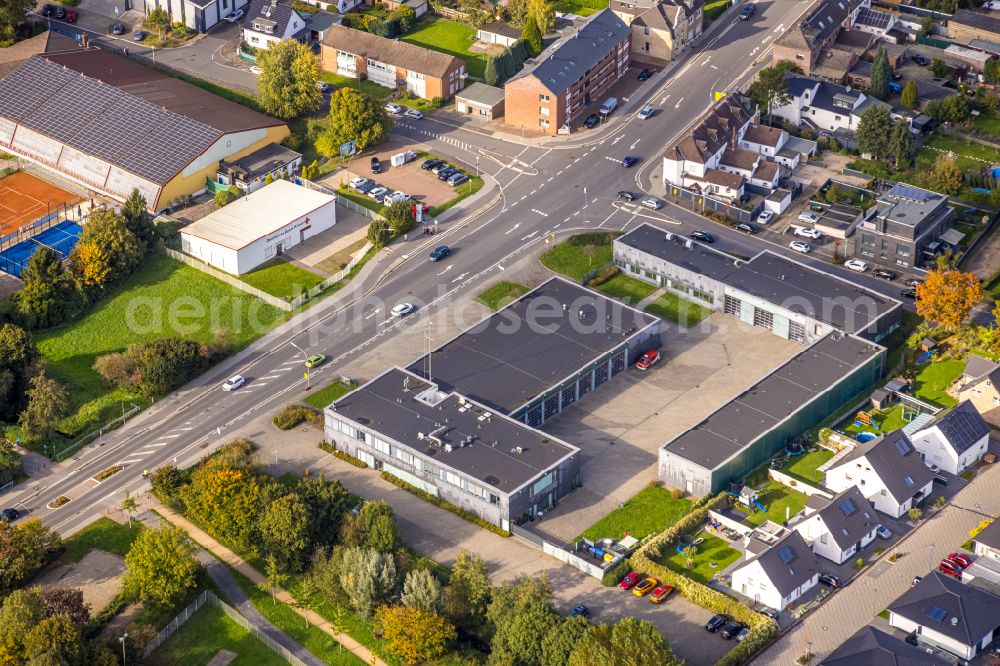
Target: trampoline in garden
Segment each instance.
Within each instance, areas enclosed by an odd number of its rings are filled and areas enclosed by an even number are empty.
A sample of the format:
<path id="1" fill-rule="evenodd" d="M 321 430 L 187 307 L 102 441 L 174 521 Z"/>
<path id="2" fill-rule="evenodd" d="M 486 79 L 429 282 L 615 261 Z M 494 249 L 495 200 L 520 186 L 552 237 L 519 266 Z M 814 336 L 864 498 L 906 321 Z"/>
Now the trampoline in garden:
<path id="1" fill-rule="evenodd" d="M 76 245 L 82 232 L 82 226 L 69 221 L 63 221 L 29 239 L 0 252 L 0 270 L 16 277 L 20 277 L 30 258 L 39 248 L 44 246 L 53 249 L 61 259 L 65 259 Z"/>

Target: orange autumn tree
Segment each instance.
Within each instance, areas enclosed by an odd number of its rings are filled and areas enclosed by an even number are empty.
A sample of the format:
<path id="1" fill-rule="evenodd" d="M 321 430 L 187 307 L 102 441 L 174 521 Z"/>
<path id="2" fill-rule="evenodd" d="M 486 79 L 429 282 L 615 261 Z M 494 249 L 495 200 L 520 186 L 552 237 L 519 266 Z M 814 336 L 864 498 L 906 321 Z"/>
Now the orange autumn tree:
<path id="1" fill-rule="evenodd" d="M 406 663 L 416 663 L 432 660 L 443 655 L 449 643 L 457 637 L 454 627 L 443 618 L 435 613 L 402 606 L 383 606 L 376 610 L 376 625 L 382 628 L 388 649 L 397 655 Z"/>
<path id="2" fill-rule="evenodd" d="M 929 272 L 925 282 L 917 286 L 916 310 L 918 314 L 931 322 L 949 329 L 956 329 L 968 315 L 975 304 L 984 297 L 981 283 L 974 275 L 957 270 L 944 268 Z"/>
<path id="3" fill-rule="evenodd" d="M 93 242 L 82 242 L 77 245 L 72 255 L 72 262 L 83 284 L 88 287 L 101 288 L 107 283 L 112 270 L 111 254 L 104 248 Z"/>

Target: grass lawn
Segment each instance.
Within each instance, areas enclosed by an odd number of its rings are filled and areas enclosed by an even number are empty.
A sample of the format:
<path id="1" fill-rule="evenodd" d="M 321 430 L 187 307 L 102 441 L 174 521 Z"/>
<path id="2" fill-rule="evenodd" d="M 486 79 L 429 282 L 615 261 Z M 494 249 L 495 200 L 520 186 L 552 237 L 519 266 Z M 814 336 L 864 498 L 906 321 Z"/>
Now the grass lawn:
<path id="1" fill-rule="evenodd" d="M 820 485 L 824 479 L 825 473 L 816 473 L 815 470 L 834 456 L 834 451 L 820 447 L 815 451 L 806 453 L 802 455 L 792 457 L 789 464 L 783 467 L 780 471 L 811 485 Z"/>
<path id="2" fill-rule="evenodd" d="M 730 4 L 730 0 L 714 0 L 705 3 L 703 9 L 703 15 L 706 20 L 711 21 L 715 20 L 719 16 L 726 11 Z"/>
<path id="3" fill-rule="evenodd" d="M 355 387 L 350 386 L 340 381 L 337 381 L 307 396 L 304 400 L 305 403 L 317 409 L 323 409 L 332 402 L 352 391 Z"/>
<path id="4" fill-rule="evenodd" d="M 656 290 L 655 286 L 627 275 L 619 273 L 603 284 L 597 287 L 601 292 L 618 299 L 629 305 L 634 305 L 651 294 Z"/>
<path id="5" fill-rule="evenodd" d="M 669 292 L 665 292 L 646 307 L 645 312 L 679 324 L 685 327 L 689 327 L 699 322 L 711 313 L 710 309 Z"/>
<path id="6" fill-rule="evenodd" d="M 672 499 L 669 490 L 658 486 L 645 488 L 626 502 L 624 506 L 616 509 L 585 530 L 575 540 L 585 538 L 593 541 L 604 538 L 622 539 L 625 532 L 636 538 L 640 539 L 650 534 L 661 532 L 689 512 L 693 502 L 687 499 Z"/>
<path id="7" fill-rule="evenodd" d="M 994 116 L 987 116 L 982 114 L 971 119 L 972 125 L 974 129 L 982 133 L 996 137 L 1000 137 L 1000 117 Z"/>
<path id="8" fill-rule="evenodd" d="M 955 398 L 947 394 L 947 390 L 961 374 L 965 364 L 963 360 L 947 360 L 928 363 L 917 367 L 922 368 L 918 374 L 914 383 L 914 394 L 917 398 L 938 406 L 945 407 L 953 406 L 958 403 Z"/>
<path id="9" fill-rule="evenodd" d="M 518 283 L 501 280 L 476 296 L 475 300 L 495 311 L 499 310 L 508 304 L 530 291 L 529 287 Z"/>
<path id="10" fill-rule="evenodd" d="M 582 16 L 588 16 L 608 7 L 608 0 L 556 0 L 553 4 L 555 11 L 559 12 L 576 14 Z"/>
<path id="11" fill-rule="evenodd" d="M 278 666 L 287 662 L 241 626 L 224 614 L 222 610 L 207 603 L 173 635 L 151 655 L 151 662 L 157 664 L 169 664 L 173 666 L 204 666 L 223 648 L 238 655 L 229 663 L 235 666 Z"/>
<path id="12" fill-rule="evenodd" d="M 376 99 L 381 100 L 388 98 L 394 92 L 390 88 L 379 85 L 367 80 L 360 80 L 343 76 L 322 70 L 320 77 L 322 81 L 338 87 L 348 87 L 363 92 Z"/>
<path id="13" fill-rule="evenodd" d="M 124 557 L 133 542 L 144 528 L 141 524 L 134 521 L 131 530 L 127 524 L 123 525 L 103 516 L 64 541 L 65 551 L 60 558 L 67 562 L 79 562 L 90 550 L 97 548 Z"/>
<path id="14" fill-rule="evenodd" d="M 276 257 L 250 273 L 240 276 L 240 280 L 271 295 L 288 300 L 313 287 L 322 281 L 323 277 L 301 267 L 282 257 Z"/>
<path id="15" fill-rule="evenodd" d="M 854 415 L 850 416 L 839 429 L 848 434 L 853 435 L 864 432 L 879 433 L 884 433 L 899 429 L 906 425 L 907 421 L 903 418 L 903 407 L 900 403 L 883 412 L 871 412 L 874 424 L 878 427 L 864 425 L 858 426 L 854 425 Z"/>
<path id="16" fill-rule="evenodd" d="M 541 258 L 541 263 L 551 270 L 578 281 L 587 273 L 608 263 L 612 260 L 613 250 L 610 242 L 611 234 L 607 234 L 608 242 L 585 244 L 574 244 L 571 239 L 555 246 L 543 254 Z"/>
<path id="17" fill-rule="evenodd" d="M 342 249 L 318 263 L 315 267 L 328 273 L 335 274 L 344 269 L 351 260 L 354 254 L 361 250 L 367 242 L 367 238 L 363 238 Z"/>
<path id="18" fill-rule="evenodd" d="M 758 497 L 758 501 L 768 510 L 764 512 L 758 511 L 747 515 L 746 522 L 751 525 L 758 526 L 769 520 L 782 525 L 786 519 L 786 508 L 790 510 L 787 514 L 789 518 L 797 514 L 805 505 L 808 499 L 806 495 L 773 481 L 769 481 L 762 492 Z"/>
<path id="19" fill-rule="evenodd" d="M 961 169 L 974 169 L 978 170 L 1000 160 L 1000 151 L 991 147 L 965 140 L 957 137 L 941 135 L 935 135 L 933 139 L 917 152 L 916 158 L 917 168 L 924 169 L 933 164 L 942 153 L 938 151 L 949 151 L 955 154 L 957 166 Z"/>
<path id="20" fill-rule="evenodd" d="M 685 568 L 686 554 L 676 552 L 676 548 L 672 547 L 658 561 L 669 568 L 685 575 L 702 584 L 709 584 L 715 574 L 722 571 L 740 557 L 740 552 L 730 547 L 724 539 L 702 532 L 697 535 L 705 540 L 697 546 L 697 551 L 693 558 L 694 565 L 692 569 Z"/>
<path id="21" fill-rule="evenodd" d="M 415 29 L 400 39 L 405 42 L 418 45 L 436 51 L 448 54 L 460 58 L 466 62 L 469 75 L 478 78 L 483 78 L 485 69 L 485 59 L 482 54 L 471 53 L 468 49 L 476 40 L 476 29 L 470 25 L 442 18 L 425 18 L 416 25 Z"/>

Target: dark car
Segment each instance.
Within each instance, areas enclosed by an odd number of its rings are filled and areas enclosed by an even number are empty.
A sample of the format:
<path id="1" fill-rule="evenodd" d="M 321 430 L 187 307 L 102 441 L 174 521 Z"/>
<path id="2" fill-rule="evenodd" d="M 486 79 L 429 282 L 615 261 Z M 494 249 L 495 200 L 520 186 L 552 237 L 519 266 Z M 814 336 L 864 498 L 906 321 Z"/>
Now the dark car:
<path id="1" fill-rule="evenodd" d="M 13 522 L 20 517 L 20 513 L 17 509 L 13 508 L 5 508 L 0 514 L 0 520 L 6 520 L 9 522 Z"/>
<path id="2" fill-rule="evenodd" d="M 872 273 L 873 276 L 890 281 L 895 280 L 897 276 L 896 272 L 886 269 L 874 269 Z"/>
<path id="3" fill-rule="evenodd" d="M 838 578 L 836 576 L 828 574 L 821 574 L 818 579 L 820 583 L 834 589 L 839 589 L 842 585 Z"/>
<path id="4" fill-rule="evenodd" d="M 929 65 L 930 61 L 924 56 L 920 54 L 913 54 L 912 58 L 914 62 L 921 66 L 925 66 Z"/>
<path id="5" fill-rule="evenodd" d="M 748 234 L 755 234 L 757 231 L 753 226 L 748 223 L 738 223 L 733 225 L 733 229 Z"/>
<path id="6" fill-rule="evenodd" d="M 744 627 L 744 625 L 738 622 L 730 622 L 721 628 L 720 635 L 727 640 L 734 638 Z"/>
<path id="7" fill-rule="evenodd" d="M 585 120 L 583 124 L 586 129 L 591 129 L 597 126 L 600 122 L 600 116 L 597 114 L 590 114 Z"/>
<path id="8" fill-rule="evenodd" d="M 439 159 L 426 159 L 421 165 L 421 170 L 430 170 L 442 164 L 444 162 Z"/>
<path id="9" fill-rule="evenodd" d="M 705 626 L 706 630 L 713 633 L 727 625 L 730 621 L 727 616 L 719 614 L 712 617 Z"/>
<path id="10" fill-rule="evenodd" d="M 698 229 L 690 232 L 689 236 L 694 239 L 702 242 L 711 244 L 715 242 L 715 239 L 713 235 L 703 230 Z"/>
<path id="11" fill-rule="evenodd" d="M 114 23 L 111 30 L 113 35 L 122 35 L 124 32 L 124 28 L 123 24 L 119 23 Z"/>
<path id="12" fill-rule="evenodd" d="M 636 156 L 625 156 L 622 161 L 622 164 L 625 168 L 629 168 L 636 164 L 640 159 Z"/>
<path id="13" fill-rule="evenodd" d="M 916 290 L 911 288 L 909 289 L 905 289 L 900 292 L 901 297 L 912 299 L 916 299 Z"/>
<path id="14" fill-rule="evenodd" d="M 438 261 L 443 258 L 447 257 L 450 253 L 450 248 L 446 245 L 442 245 L 435 248 L 429 255 L 430 261 L 434 262 Z"/>
<path id="15" fill-rule="evenodd" d="M 56 6 L 54 9 L 53 14 L 56 19 L 64 19 L 66 16 L 66 8 L 61 6 Z"/>
<path id="16" fill-rule="evenodd" d="M 749 20 L 755 13 L 756 9 L 754 4 L 746 3 L 748 4 L 744 4 L 740 11 L 738 16 L 738 20 L 743 21 Z"/>
<path id="17" fill-rule="evenodd" d="M 637 198 L 636 194 L 630 191 L 619 191 L 617 194 L 617 198 L 632 202 Z"/>
<path id="18" fill-rule="evenodd" d="M 777 622 L 779 621 L 780 615 L 778 611 L 764 607 L 762 607 L 755 609 L 757 612 L 770 618 Z"/>
<path id="19" fill-rule="evenodd" d="M 378 174 L 382 172 L 380 160 L 376 157 L 371 157 L 371 172 L 374 174 Z"/>
<path id="20" fill-rule="evenodd" d="M 574 617 L 578 616 L 586 618 L 590 616 L 590 611 L 588 607 L 584 604 L 580 604 L 573 609 L 569 614 L 569 617 Z"/>
<path id="21" fill-rule="evenodd" d="M 55 11 L 55 7 L 51 4 L 45 4 L 42 11 L 42 15 L 46 17 L 53 15 Z"/>
<path id="22" fill-rule="evenodd" d="M 641 71 L 638 76 L 638 81 L 644 81 L 649 79 L 653 77 L 654 73 L 651 69 L 646 68 Z"/>
<path id="23" fill-rule="evenodd" d="M 456 187 L 465 183 L 470 180 L 469 176 L 461 172 L 457 172 L 451 176 L 447 179 L 447 183 L 452 187 Z"/>
<path id="24" fill-rule="evenodd" d="M 431 172 L 437 175 L 441 171 L 445 169 L 452 168 L 448 163 L 442 160 L 437 164 L 431 167 Z"/>
<path id="25" fill-rule="evenodd" d="M 437 175 L 440 180 L 448 180 L 452 176 L 456 174 L 460 173 L 460 170 L 454 167 L 449 167 L 449 168 L 439 171 Z"/>

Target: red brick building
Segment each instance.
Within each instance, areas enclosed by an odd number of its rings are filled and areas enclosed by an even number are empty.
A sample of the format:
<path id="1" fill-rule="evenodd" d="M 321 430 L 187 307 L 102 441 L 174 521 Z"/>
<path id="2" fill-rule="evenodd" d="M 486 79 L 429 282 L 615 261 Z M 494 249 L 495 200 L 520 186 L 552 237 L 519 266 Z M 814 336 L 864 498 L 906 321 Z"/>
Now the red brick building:
<path id="1" fill-rule="evenodd" d="M 590 104 L 601 101 L 611 86 L 625 75 L 628 68 L 631 43 L 631 29 L 608 8 L 594 15 L 581 27 L 572 34 L 561 38 L 540 55 L 533 66 L 528 66 L 505 84 L 505 125 L 555 135 L 560 128 L 579 118 Z"/>

